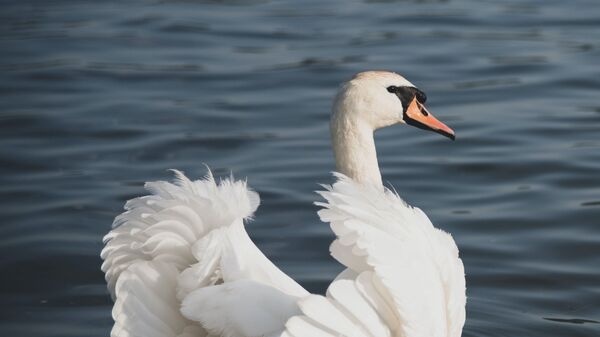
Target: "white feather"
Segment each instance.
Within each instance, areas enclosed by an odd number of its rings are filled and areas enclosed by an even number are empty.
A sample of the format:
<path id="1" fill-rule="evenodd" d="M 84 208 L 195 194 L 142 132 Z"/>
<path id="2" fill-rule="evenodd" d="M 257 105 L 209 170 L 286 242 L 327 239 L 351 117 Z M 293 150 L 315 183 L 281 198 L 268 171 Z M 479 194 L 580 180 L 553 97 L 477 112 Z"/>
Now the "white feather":
<path id="1" fill-rule="evenodd" d="M 347 280 L 342 279 L 333 282 L 329 287 L 327 291 L 327 297 L 336 301 L 340 307 L 345 309 L 347 314 L 353 321 L 360 325 L 363 330 L 373 337 L 386 337 L 391 335 L 390 330 L 385 323 L 374 307 L 365 299 L 357 288 L 354 280 L 347 279 Z"/>
<path id="2" fill-rule="evenodd" d="M 312 322 L 338 334 L 346 336 L 363 332 L 376 336 L 443 337 L 459 337 L 464 323 L 465 288 L 462 264 L 453 240 L 449 235 L 435 228 L 421 210 L 409 206 L 393 192 L 358 183 L 340 174 L 336 174 L 338 182 L 320 193 L 328 202 L 318 204 L 325 209 L 318 212 L 322 220 L 331 222 L 331 227 L 338 237 L 331 247 L 332 256 L 354 272 L 354 279 L 348 271 L 329 286 L 327 298 L 318 297 L 300 301 L 303 315 L 310 319 L 302 322 Z M 297 337 L 305 336 L 296 331 L 289 331 Z M 340 312 L 344 318 L 339 317 Z"/>
<path id="3" fill-rule="evenodd" d="M 210 287 L 201 288 L 189 294 L 183 302 L 181 311 L 185 317 L 201 323 L 204 328 L 219 336 L 228 337 L 256 337 L 281 333 L 284 329 L 284 325 L 289 317 L 300 314 L 296 297 L 288 295 L 272 287 L 251 280 L 241 280 Z"/>
<path id="4" fill-rule="evenodd" d="M 305 290 L 271 263 L 251 241 L 244 229 L 243 220 L 250 218 L 259 203 L 258 195 L 247 188 L 245 182 L 226 179 L 217 183 L 210 172 L 204 180 L 192 181 L 180 172 L 174 171 L 176 175 L 175 183 L 161 182 L 146 183 L 146 187 L 153 195 L 133 199 L 125 204 L 126 211 L 115 218 L 113 230 L 104 237 L 105 246 L 100 256 L 105 260 L 102 266 L 111 294 L 116 301 L 113 310 L 114 325 L 111 336 L 165 337 L 170 336 L 201 336 L 228 331 L 222 323 L 237 325 L 242 333 L 253 332 L 256 336 L 281 332 L 287 319 L 298 312 L 295 302 L 291 300 L 308 294 Z M 246 314 L 256 314 L 265 319 L 266 312 L 259 310 L 256 301 L 249 302 L 245 306 L 231 298 L 225 312 L 234 307 L 236 315 L 220 321 L 221 316 L 201 316 L 215 319 L 193 321 L 185 318 L 180 311 L 182 300 L 191 309 L 203 304 L 193 302 L 200 297 L 197 289 L 206 290 L 205 294 L 218 293 L 219 286 L 213 286 L 220 282 L 227 282 L 227 288 L 242 284 L 247 291 L 249 283 L 234 283 L 240 280 L 251 283 L 264 294 L 269 292 L 283 294 L 270 302 L 273 306 L 273 322 L 263 321 L 250 327 Z M 278 298 L 286 298 L 289 303 L 277 302 Z M 189 312 L 191 318 L 200 318 Z M 210 329 L 203 328 L 202 324 L 206 324 Z"/>

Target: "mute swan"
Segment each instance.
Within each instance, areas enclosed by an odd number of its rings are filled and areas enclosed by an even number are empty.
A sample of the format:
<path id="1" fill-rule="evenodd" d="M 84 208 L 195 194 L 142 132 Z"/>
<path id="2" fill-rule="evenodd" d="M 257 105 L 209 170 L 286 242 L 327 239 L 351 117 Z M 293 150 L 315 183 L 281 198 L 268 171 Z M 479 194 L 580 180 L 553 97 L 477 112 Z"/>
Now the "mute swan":
<path id="1" fill-rule="evenodd" d="M 115 323 L 110 336 L 169 337 L 215 336 L 236 337 L 279 336 L 284 337 L 325 337 L 338 336 L 361 337 L 460 337 L 465 318 L 465 282 L 463 266 L 454 241 L 450 235 L 434 227 L 420 208 L 409 206 L 396 194 L 383 186 L 378 166 L 373 134 L 375 129 L 401 123 L 431 130 L 454 139 L 454 132 L 430 114 L 424 106 L 426 95 L 400 75 L 391 72 L 371 71 L 358 74 L 342 86 L 335 100 L 330 126 L 337 169 L 336 182 L 319 193 L 326 201 L 315 203 L 323 208 L 318 213 L 322 221 L 329 222 L 337 237 L 330 247 L 331 255 L 347 268 L 330 285 L 325 296 L 311 294 L 275 266 L 254 244 L 245 231 L 243 221 L 251 216 L 259 204 L 258 194 L 248 188 L 245 182 L 228 179 L 216 182 L 210 173 L 204 180 L 192 181 L 176 170 L 175 183 L 160 181 L 145 184 L 150 195 L 127 201 L 124 213 L 116 217 L 112 230 L 104 237 L 105 247 L 101 254 L 109 290 L 115 301 L 112 313 Z"/>

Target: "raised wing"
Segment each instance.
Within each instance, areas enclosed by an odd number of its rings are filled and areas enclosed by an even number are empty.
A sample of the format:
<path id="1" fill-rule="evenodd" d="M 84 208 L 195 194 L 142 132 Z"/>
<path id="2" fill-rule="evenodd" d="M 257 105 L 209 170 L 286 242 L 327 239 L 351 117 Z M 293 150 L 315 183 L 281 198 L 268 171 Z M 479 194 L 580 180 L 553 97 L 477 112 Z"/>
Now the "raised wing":
<path id="1" fill-rule="evenodd" d="M 287 322 L 285 335 L 298 337 L 311 336 L 353 336 L 456 337 L 460 336 L 465 318 L 465 282 L 462 262 L 459 258 L 456 246 L 450 235 L 434 227 L 424 213 L 420 209 L 409 206 L 391 191 L 359 185 L 342 175 L 336 174 L 338 181 L 321 194 L 327 202 L 317 204 L 325 208 L 318 212 L 322 221 L 329 222 L 337 237 L 331 246 L 331 254 L 348 269 L 329 286 L 326 296 L 313 295 L 300 301 L 299 306 L 303 314 L 292 318 Z"/>
<path id="2" fill-rule="evenodd" d="M 242 290 L 271 295 L 272 307 L 278 308 L 277 313 L 263 329 L 248 330 L 265 334 L 278 330 L 272 327 L 279 325 L 280 332 L 287 317 L 298 313 L 296 305 L 288 306 L 289 298 L 303 297 L 308 294 L 305 290 L 271 263 L 251 241 L 244 229 L 243 220 L 249 218 L 259 205 L 259 195 L 248 189 L 245 182 L 226 179 L 217 183 L 210 173 L 204 180 L 190 181 L 181 172 L 175 171 L 176 177 L 175 183 L 159 181 L 145 184 L 151 195 L 129 200 L 125 206 L 126 211 L 115 219 L 112 231 L 107 234 L 104 239 L 106 245 L 101 254 L 104 261 L 102 266 L 110 292 L 115 302 L 113 309 L 114 326 L 110 336 L 169 337 L 203 337 L 219 332 L 219 325 L 224 322 L 237 323 L 243 333 L 248 321 L 242 312 L 246 309 L 249 318 L 258 305 L 252 306 L 246 301 L 245 305 L 238 305 L 238 316 L 210 316 L 212 308 L 207 306 L 201 311 L 196 311 L 197 307 L 195 300 L 206 300 L 221 290 Z M 188 309 L 185 316 L 179 311 L 184 300 Z M 223 304 L 222 309 L 233 303 L 232 298 Z"/>

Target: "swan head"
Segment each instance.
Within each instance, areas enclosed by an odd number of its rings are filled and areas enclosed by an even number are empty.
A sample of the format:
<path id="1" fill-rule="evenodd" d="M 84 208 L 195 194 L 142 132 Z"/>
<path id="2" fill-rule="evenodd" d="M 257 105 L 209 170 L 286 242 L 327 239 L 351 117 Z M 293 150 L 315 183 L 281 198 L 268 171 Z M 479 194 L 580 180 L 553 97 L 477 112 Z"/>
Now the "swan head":
<path id="1" fill-rule="evenodd" d="M 397 124 L 406 124 L 441 134 L 453 140 L 455 139 L 454 131 L 436 118 L 427 110 L 424 104 L 427 98 L 424 92 L 397 73 L 385 71 L 367 71 L 356 74 L 350 81 L 343 84 L 335 99 L 332 120 L 337 122 L 342 121 L 366 125 L 374 130 Z"/>

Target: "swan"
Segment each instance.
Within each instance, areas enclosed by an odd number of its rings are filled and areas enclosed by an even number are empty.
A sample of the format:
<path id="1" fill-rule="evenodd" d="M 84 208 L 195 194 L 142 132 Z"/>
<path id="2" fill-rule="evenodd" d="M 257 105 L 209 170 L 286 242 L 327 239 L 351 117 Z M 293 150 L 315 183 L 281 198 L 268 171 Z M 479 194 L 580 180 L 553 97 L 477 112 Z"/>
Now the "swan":
<path id="1" fill-rule="evenodd" d="M 274 265 L 253 243 L 244 228 L 244 221 L 250 218 L 259 205 L 259 196 L 242 181 L 231 178 L 217 181 L 209 171 L 204 179 L 193 181 L 177 170 L 173 182 L 160 181 L 145 183 L 150 195 L 132 199 L 125 204 L 125 212 L 115 218 L 112 229 L 104 238 L 105 246 L 101 253 L 108 289 L 114 300 L 112 336 L 167 337 L 201 337 L 208 336 L 239 337 L 328 337 L 337 336 L 360 337 L 460 337 L 465 320 L 466 291 L 463 265 L 455 242 L 449 234 L 435 227 L 420 209 L 408 205 L 394 192 L 383 186 L 378 164 L 373 133 L 377 129 L 396 124 L 406 124 L 436 132 L 454 140 L 454 131 L 434 117 L 425 107 L 426 95 L 401 75 L 384 71 L 366 71 L 358 74 L 342 85 L 334 101 L 330 125 L 331 137 L 337 170 L 334 183 L 318 193 L 323 197 L 318 214 L 323 222 L 329 223 L 336 237 L 330 248 L 332 256 L 347 268 L 329 286 L 325 295 L 311 294 Z"/>

